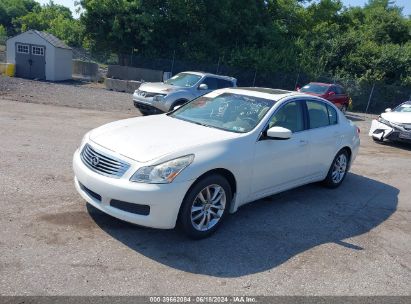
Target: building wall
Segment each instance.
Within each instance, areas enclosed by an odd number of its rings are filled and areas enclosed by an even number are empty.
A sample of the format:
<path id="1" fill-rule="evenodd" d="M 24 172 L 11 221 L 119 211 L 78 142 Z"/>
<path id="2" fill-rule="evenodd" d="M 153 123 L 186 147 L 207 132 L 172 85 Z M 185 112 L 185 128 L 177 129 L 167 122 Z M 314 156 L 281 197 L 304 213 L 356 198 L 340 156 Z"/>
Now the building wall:
<path id="1" fill-rule="evenodd" d="M 59 48 L 55 48 L 55 61 L 56 59 L 54 66 L 54 80 L 57 81 L 63 80 L 72 79 L 72 50 Z"/>
<path id="2" fill-rule="evenodd" d="M 15 64 L 15 52 L 16 42 L 28 44 L 44 45 L 46 49 L 45 59 L 46 63 L 45 72 L 46 76 L 46 80 L 51 80 L 52 82 L 55 78 L 54 61 L 55 63 L 55 47 L 35 33 L 31 32 L 26 32 L 11 38 L 7 40 L 7 62 Z"/>

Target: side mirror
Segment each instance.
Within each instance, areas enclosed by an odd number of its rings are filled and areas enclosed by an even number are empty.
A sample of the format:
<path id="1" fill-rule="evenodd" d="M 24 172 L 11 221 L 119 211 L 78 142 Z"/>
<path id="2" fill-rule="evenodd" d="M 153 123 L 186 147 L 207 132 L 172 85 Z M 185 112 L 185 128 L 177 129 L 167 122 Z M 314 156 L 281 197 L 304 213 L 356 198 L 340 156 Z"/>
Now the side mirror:
<path id="1" fill-rule="evenodd" d="M 200 90 L 208 90 L 208 85 L 203 83 L 204 84 L 200 84 L 198 88 Z"/>
<path id="2" fill-rule="evenodd" d="M 385 112 L 392 112 L 392 109 L 391 108 L 387 108 L 386 107 Z"/>
<path id="3" fill-rule="evenodd" d="M 278 126 L 274 126 L 267 130 L 267 137 L 273 139 L 281 139 L 283 140 L 291 138 L 292 134 L 291 130 Z"/>

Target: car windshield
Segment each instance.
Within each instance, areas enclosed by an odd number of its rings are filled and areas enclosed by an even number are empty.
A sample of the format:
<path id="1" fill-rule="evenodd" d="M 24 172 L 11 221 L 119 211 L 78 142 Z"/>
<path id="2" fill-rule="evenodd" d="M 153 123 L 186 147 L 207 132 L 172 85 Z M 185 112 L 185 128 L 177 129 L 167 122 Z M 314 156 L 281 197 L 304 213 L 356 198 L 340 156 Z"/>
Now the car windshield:
<path id="1" fill-rule="evenodd" d="M 191 87 L 197 83 L 201 78 L 201 76 L 193 74 L 187 73 L 180 73 L 163 82 L 166 84 L 182 87 Z"/>
<path id="2" fill-rule="evenodd" d="M 315 84 L 311 83 L 307 85 L 306 85 L 300 89 L 300 92 L 314 93 L 317 94 L 323 94 L 327 91 L 328 87 L 327 85 Z"/>
<path id="3" fill-rule="evenodd" d="M 404 103 L 400 105 L 393 110 L 395 112 L 407 112 L 411 113 L 411 102 L 408 102 Z"/>
<path id="4" fill-rule="evenodd" d="M 268 111 L 275 103 L 275 101 L 256 97 L 230 93 L 223 93 L 223 94 L 211 97 L 204 96 L 196 99 L 183 106 L 169 115 L 172 117 L 194 123 L 227 131 L 239 133 L 245 133 L 250 131 L 255 128 Z"/>

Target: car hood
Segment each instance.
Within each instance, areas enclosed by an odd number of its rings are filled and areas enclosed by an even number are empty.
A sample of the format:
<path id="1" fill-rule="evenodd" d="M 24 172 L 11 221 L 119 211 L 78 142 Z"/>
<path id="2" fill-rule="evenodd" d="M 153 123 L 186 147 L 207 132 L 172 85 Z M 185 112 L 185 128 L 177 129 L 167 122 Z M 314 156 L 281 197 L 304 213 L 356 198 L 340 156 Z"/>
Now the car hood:
<path id="1" fill-rule="evenodd" d="M 381 117 L 386 120 L 394 123 L 407 124 L 411 124 L 411 112 L 387 112 L 381 114 Z"/>
<path id="2" fill-rule="evenodd" d="M 195 152 L 193 150 L 189 151 L 192 148 L 207 144 L 214 143 L 237 137 L 239 134 L 212 128 L 191 123 L 164 115 L 154 115 L 123 120 L 107 124 L 91 131 L 89 137 L 91 141 L 105 148 L 115 152 L 139 162 L 146 162 L 160 158 L 160 157 L 175 153 L 180 151 L 187 154 Z"/>
<path id="3" fill-rule="evenodd" d="M 176 90 L 180 89 L 180 87 L 166 84 L 162 82 L 157 82 L 153 83 L 147 82 L 149 83 L 144 83 L 140 85 L 139 90 L 140 90 L 152 93 L 166 94 L 172 91 L 176 91 Z"/>

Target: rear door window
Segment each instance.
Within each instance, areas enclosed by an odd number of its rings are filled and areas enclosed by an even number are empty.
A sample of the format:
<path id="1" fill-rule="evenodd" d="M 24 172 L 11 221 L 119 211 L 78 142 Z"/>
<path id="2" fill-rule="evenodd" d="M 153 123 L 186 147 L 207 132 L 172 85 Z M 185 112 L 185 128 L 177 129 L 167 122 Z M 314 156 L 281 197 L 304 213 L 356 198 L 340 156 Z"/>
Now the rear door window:
<path id="1" fill-rule="evenodd" d="M 334 125 L 338 123 L 337 113 L 335 109 L 330 105 L 327 104 L 327 106 L 329 121 L 330 125 Z"/>
<path id="2" fill-rule="evenodd" d="M 225 88 L 232 87 L 234 86 L 233 82 L 228 80 L 222 79 L 217 79 L 218 88 L 220 89 Z"/>
<path id="3" fill-rule="evenodd" d="M 341 87 L 337 86 L 335 86 L 336 94 L 343 94 L 344 93 Z"/>
<path id="4" fill-rule="evenodd" d="M 203 80 L 202 84 L 203 83 L 207 85 L 209 90 L 214 90 L 218 89 L 218 83 L 216 78 L 211 77 L 207 77 Z"/>
<path id="5" fill-rule="evenodd" d="M 329 114 L 327 109 L 327 105 L 325 103 L 317 101 L 306 101 L 307 108 L 309 116 L 309 123 L 310 129 L 318 128 L 328 126 L 330 123 Z"/>
<path id="6" fill-rule="evenodd" d="M 340 94 L 336 86 L 331 86 L 329 91 L 332 92 L 334 92 L 336 94 Z"/>

